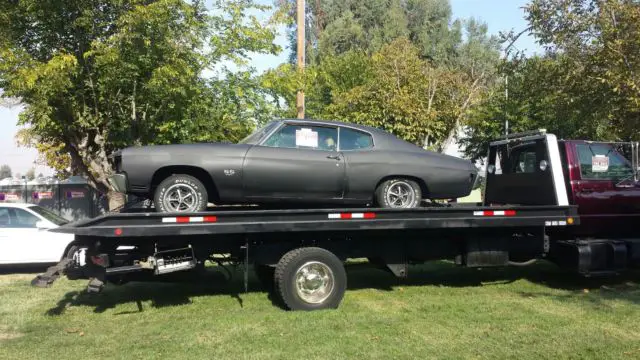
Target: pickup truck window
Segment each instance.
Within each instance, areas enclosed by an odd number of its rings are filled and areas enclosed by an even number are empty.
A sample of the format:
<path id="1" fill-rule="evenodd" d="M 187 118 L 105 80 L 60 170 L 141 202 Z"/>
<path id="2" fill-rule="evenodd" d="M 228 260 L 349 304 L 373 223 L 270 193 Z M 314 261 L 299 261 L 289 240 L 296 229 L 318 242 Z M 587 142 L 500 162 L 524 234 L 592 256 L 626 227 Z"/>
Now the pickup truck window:
<path id="1" fill-rule="evenodd" d="M 528 149 L 523 149 L 516 157 L 516 162 L 513 164 L 512 173 L 534 173 L 536 170 L 536 148 L 530 148 Z"/>
<path id="2" fill-rule="evenodd" d="M 633 176 L 633 171 L 627 160 L 611 146 L 606 144 L 576 144 L 579 160 L 582 179 L 607 180 L 619 181 Z"/>

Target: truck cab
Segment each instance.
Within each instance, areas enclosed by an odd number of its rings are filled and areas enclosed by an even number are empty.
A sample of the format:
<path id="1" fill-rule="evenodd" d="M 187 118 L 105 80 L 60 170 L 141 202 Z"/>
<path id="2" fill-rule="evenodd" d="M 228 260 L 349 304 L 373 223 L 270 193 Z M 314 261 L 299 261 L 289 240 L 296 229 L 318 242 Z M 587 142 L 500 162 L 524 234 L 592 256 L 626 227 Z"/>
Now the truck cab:
<path id="1" fill-rule="evenodd" d="M 488 154 L 487 181 L 495 185 L 486 188 L 485 205 L 508 204 L 531 205 L 577 205 L 581 221 L 579 226 L 570 227 L 571 237 L 584 238 L 631 238 L 637 235 L 636 225 L 640 218 L 640 183 L 637 176 L 638 162 L 638 143 L 600 142 L 580 140 L 559 140 L 542 130 L 527 135 L 519 134 L 492 143 Z"/>

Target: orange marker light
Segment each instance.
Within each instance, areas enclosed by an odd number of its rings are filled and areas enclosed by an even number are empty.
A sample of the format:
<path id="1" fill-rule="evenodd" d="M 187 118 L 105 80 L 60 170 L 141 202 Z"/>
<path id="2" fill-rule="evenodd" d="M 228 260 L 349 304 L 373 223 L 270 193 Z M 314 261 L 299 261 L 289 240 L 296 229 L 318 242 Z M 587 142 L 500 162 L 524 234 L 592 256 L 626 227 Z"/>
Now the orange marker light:
<path id="1" fill-rule="evenodd" d="M 571 217 L 570 216 L 567 220 L 567 224 L 572 225 L 574 223 L 574 219 Z"/>

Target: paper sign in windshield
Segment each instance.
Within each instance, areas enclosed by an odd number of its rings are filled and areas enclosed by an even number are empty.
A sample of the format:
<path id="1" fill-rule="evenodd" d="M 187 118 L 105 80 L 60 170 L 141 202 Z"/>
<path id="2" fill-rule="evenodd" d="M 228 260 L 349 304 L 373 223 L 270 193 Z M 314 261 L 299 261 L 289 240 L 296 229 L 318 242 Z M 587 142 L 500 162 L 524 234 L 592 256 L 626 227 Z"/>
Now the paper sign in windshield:
<path id="1" fill-rule="evenodd" d="M 592 157 L 592 172 L 604 172 L 608 171 L 609 163 L 609 159 L 607 156 L 603 155 L 596 155 Z"/>
<path id="2" fill-rule="evenodd" d="M 296 146 L 303 147 L 309 147 L 318 148 L 318 133 L 307 128 L 303 128 L 296 131 Z"/>

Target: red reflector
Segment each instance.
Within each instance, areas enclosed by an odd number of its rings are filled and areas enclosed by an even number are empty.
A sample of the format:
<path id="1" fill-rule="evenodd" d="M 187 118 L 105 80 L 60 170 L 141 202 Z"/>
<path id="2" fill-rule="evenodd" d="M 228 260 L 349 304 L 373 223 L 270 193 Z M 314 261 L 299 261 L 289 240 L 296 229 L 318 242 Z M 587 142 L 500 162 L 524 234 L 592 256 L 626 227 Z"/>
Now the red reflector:
<path id="1" fill-rule="evenodd" d="M 376 214 L 374 213 L 364 213 L 364 218 L 367 219 L 371 219 L 376 218 Z"/>
<path id="2" fill-rule="evenodd" d="M 98 256 L 91 256 L 91 259 L 94 264 L 100 266 L 104 266 L 104 259 L 102 257 Z"/>
<path id="3" fill-rule="evenodd" d="M 176 220 L 177 223 L 188 223 L 189 221 L 189 217 L 177 217 Z"/>
<path id="4" fill-rule="evenodd" d="M 352 217 L 351 213 L 341 213 L 340 216 L 341 219 L 351 219 Z"/>
<path id="5" fill-rule="evenodd" d="M 495 214 L 493 213 L 495 212 L 486 210 L 483 212 L 483 216 L 492 216 Z"/>
<path id="6" fill-rule="evenodd" d="M 204 218 L 204 222 L 215 222 L 217 221 L 217 217 L 215 216 L 205 216 Z"/>
<path id="7" fill-rule="evenodd" d="M 123 235 L 122 234 L 123 232 L 121 228 L 117 228 L 114 230 L 114 234 L 117 236 Z"/>
<path id="8" fill-rule="evenodd" d="M 516 215 L 516 211 L 514 210 L 505 210 L 505 216 L 514 216 Z"/>

